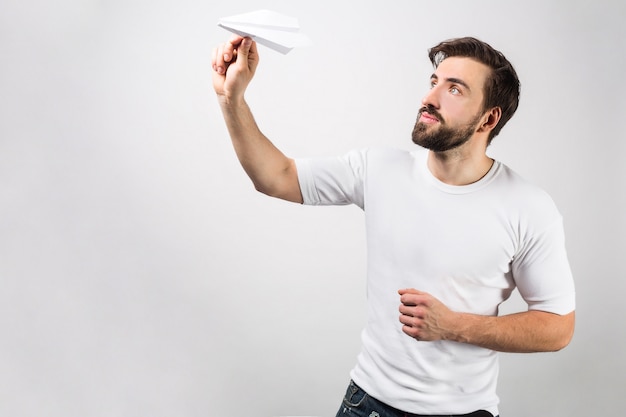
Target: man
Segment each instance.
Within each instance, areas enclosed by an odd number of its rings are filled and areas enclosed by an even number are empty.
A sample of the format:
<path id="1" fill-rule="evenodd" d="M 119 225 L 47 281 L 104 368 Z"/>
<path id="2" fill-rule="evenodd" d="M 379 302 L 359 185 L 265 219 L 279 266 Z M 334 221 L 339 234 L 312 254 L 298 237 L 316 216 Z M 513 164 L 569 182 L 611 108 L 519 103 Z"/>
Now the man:
<path id="1" fill-rule="evenodd" d="M 311 205 L 356 204 L 365 210 L 368 258 L 368 286 L 367 323 L 362 335 L 362 349 L 351 375 L 352 380 L 337 415 L 368 417 L 459 415 L 490 416 L 498 415 L 496 383 L 498 369 L 497 352 L 559 351 L 571 341 L 574 327 L 574 285 L 565 250 L 562 219 L 548 194 L 524 181 L 507 166 L 486 156 L 486 148 L 517 109 L 520 83 L 512 66 L 501 53 L 473 37 L 445 41 L 428 51 L 434 67 L 430 91 L 424 96 L 413 131 L 413 141 L 421 147 L 411 152 L 387 149 L 371 149 L 351 152 L 344 157 L 294 160 L 285 156 L 261 133 L 243 96 L 260 60 L 255 43 L 249 38 L 235 37 L 213 51 L 213 82 L 237 156 L 259 192 L 287 200 Z M 529 309 L 516 314 L 497 316 L 499 306 L 517 286 Z"/>

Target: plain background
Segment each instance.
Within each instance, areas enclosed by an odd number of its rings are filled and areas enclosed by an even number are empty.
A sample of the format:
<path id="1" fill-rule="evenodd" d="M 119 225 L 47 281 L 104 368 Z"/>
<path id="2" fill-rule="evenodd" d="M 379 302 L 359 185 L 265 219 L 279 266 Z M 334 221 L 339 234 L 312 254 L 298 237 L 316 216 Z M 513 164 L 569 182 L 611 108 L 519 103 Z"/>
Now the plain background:
<path id="1" fill-rule="evenodd" d="M 219 18 L 266 7 L 296 17 L 315 45 L 282 55 L 261 46 L 261 66 L 246 96 L 263 131 L 290 156 L 334 155 L 376 144 L 411 149 L 410 134 L 431 71 L 426 49 L 449 37 L 476 35 L 504 52 L 516 67 L 522 82 L 521 107 L 488 152 L 549 192 L 564 215 L 568 250 L 577 285 L 577 332 L 570 346 L 557 354 L 501 355 L 501 415 L 507 417 L 621 415 L 626 407 L 625 306 L 626 165 L 623 122 L 626 115 L 624 1 L 400 1 L 217 2 L 205 0 L 60 0 L 56 2 L 4 0 L 0 5 L 0 416 L 101 417 L 335 415 L 358 351 L 365 302 L 363 213 L 355 207 L 311 208 L 273 200 L 256 193 L 236 160 L 211 85 L 210 55 L 213 47 L 231 35 L 215 26 Z M 506 311 L 524 307 L 514 298 Z"/>

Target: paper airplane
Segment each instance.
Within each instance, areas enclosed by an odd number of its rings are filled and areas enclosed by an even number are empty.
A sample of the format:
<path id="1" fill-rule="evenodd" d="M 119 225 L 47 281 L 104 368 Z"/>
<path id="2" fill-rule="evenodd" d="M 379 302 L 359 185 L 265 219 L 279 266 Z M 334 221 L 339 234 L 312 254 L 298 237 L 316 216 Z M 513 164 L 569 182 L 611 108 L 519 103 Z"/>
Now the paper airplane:
<path id="1" fill-rule="evenodd" d="M 218 26 L 241 36 L 248 36 L 254 39 L 258 43 L 268 47 L 285 55 L 295 47 L 311 45 L 311 41 L 306 35 L 299 33 L 299 24 L 296 18 L 288 16 L 268 10 L 260 10 L 258 11 L 222 18 L 218 21 Z"/>

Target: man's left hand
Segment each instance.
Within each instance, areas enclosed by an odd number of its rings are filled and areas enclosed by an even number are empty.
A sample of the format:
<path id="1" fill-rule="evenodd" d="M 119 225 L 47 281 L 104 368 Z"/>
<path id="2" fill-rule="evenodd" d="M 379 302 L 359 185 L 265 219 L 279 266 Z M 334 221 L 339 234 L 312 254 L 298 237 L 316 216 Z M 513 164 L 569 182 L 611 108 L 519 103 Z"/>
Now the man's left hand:
<path id="1" fill-rule="evenodd" d="M 399 309 L 401 314 L 399 320 L 403 325 L 402 329 L 404 333 L 420 341 L 450 340 L 454 339 L 454 333 L 452 329 L 455 323 L 456 314 L 452 311 L 439 300 L 428 293 L 412 289 L 402 289 L 398 291 L 401 303 Z"/>

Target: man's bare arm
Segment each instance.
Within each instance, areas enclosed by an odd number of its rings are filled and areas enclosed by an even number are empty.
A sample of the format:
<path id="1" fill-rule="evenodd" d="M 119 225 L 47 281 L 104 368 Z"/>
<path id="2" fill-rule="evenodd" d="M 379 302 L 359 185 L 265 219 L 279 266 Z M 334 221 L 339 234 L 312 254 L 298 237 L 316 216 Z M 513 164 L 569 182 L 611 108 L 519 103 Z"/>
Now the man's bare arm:
<path id="1" fill-rule="evenodd" d="M 245 91 L 254 75 L 259 59 L 256 43 L 250 39 L 237 36 L 214 50 L 212 62 L 213 70 L 213 85 L 236 153 L 241 164 L 257 190 L 271 196 L 299 203 L 303 201 L 298 181 L 296 168 L 294 160 L 285 156 L 258 128 L 251 111 L 244 98 Z"/>
<path id="2" fill-rule="evenodd" d="M 548 312 L 532 310 L 498 317 L 493 317 L 465 314 L 460 315 L 455 333 L 458 341 L 467 343 L 498 351 L 509 352 L 536 352 L 557 351 L 562 349 L 568 345 L 573 335 L 575 319 L 575 312 L 564 315 L 560 315 Z"/>
<path id="3" fill-rule="evenodd" d="M 575 312 L 563 315 L 540 311 L 529 311 L 496 317 L 454 312 L 430 294 L 415 290 L 399 290 L 401 298 L 400 311 L 400 321 L 406 334 L 421 341 L 448 340 L 470 344 L 502 352 L 538 352 L 557 351 L 568 345 L 573 336 L 575 321 Z"/>

